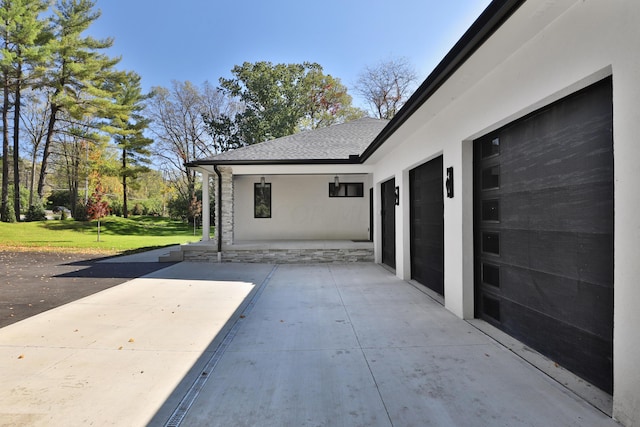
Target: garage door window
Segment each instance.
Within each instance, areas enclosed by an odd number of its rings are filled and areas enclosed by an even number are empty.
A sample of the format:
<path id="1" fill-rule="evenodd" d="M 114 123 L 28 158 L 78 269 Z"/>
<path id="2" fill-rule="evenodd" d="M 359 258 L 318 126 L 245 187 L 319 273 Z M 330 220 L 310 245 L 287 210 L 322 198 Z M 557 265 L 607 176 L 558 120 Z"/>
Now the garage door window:
<path id="1" fill-rule="evenodd" d="M 499 188 L 500 184 L 500 166 L 493 166 L 483 169 L 482 174 L 482 188 L 483 190 Z"/>
<path id="2" fill-rule="evenodd" d="M 493 286 L 498 287 L 500 286 L 500 273 L 499 266 L 495 265 L 484 263 L 482 265 L 482 279 L 483 283 Z"/>
<path id="3" fill-rule="evenodd" d="M 500 218 L 499 213 L 499 202 L 496 198 L 492 200 L 482 200 L 482 220 L 492 222 L 499 222 Z"/>
<path id="4" fill-rule="evenodd" d="M 500 152 L 500 142 L 499 138 L 495 138 L 491 139 L 487 139 L 482 142 L 481 151 L 482 159 L 487 158 L 498 155 Z"/>
<path id="5" fill-rule="evenodd" d="M 484 253 L 499 255 L 500 251 L 499 233 L 489 232 L 482 232 L 482 249 Z"/>
<path id="6" fill-rule="evenodd" d="M 498 299 L 492 298 L 485 294 L 483 297 L 483 309 L 484 313 L 495 320 L 499 322 L 500 320 L 500 303 Z"/>

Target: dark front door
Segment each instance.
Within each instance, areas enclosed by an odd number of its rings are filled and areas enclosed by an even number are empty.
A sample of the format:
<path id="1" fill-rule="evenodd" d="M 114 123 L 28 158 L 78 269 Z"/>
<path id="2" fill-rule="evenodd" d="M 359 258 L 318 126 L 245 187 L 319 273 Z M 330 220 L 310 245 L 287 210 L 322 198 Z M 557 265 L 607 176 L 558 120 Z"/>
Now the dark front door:
<path id="1" fill-rule="evenodd" d="M 381 231 L 382 239 L 382 262 L 390 267 L 395 268 L 396 265 L 395 260 L 396 255 L 395 238 L 395 179 L 391 179 L 381 184 L 382 227 Z"/>
<path id="2" fill-rule="evenodd" d="M 443 158 L 440 156 L 409 171 L 410 195 L 411 253 L 411 274 L 413 279 L 426 286 L 439 294 L 444 296 L 444 211 L 443 204 L 444 200 L 443 191 Z"/>
<path id="3" fill-rule="evenodd" d="M 474 142 L 474 186 L 476 314 L 607 392 L 612 393 L 613 321 L 613 140 L 612 82 L 609 78 L 565 98 Z"/>

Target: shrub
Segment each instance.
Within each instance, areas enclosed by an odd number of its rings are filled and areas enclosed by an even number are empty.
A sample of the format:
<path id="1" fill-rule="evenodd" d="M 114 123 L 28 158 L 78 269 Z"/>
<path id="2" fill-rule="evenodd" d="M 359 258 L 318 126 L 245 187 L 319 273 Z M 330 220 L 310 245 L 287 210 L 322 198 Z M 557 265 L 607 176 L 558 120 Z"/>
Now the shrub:
<path id="1" fill-rule="evenodd" d="M 75 208 L 74 219 L 78 221 L 87 221 L 88 219 L 86 207 L 83 203 L 78 203 Z"/>
<path id="2" fill-rule="evenodd" d="M 146 215 L 155 216 L 161 216 L 163 212 L 163 203 L 161 199 L 150 198 L 144 201 L 145 213 Z"/>
<path id="3" fill-rule="evenodd" d="M 70 192 L 67 190 L 56 190 L 51 193 L 47 198 L 47 206 L 51 207 L 58 206 L 70 206 L 71 204 Z"/>
<path id="4" fill-rule="evenodd" d="M 7 203 L 7 222 L 12 223 L 16 222 L 17 221 L 13 203 L 12 204 L 12 200 Z"/>
<path id="5" fill-rule="evenodd" d="M 170 217 L 174 219 L 181 219 L 184 221 L 188 216 L 188 201 L 183 197 L 177 197 L 170 200 L 167 205 Z"/>
<path id="6" fill-rule="evenodd" d="M 46 214 L 44 209 L 42 205 L 38 204 L 39 205 L 33 205 L 29 207 L 25 216 L 25 221 L 29 222 L 40 221 L 46 220 Z"/>
<path id="7" fill-rule="evenodd" d="M 138 203 L 136 203 L 133 208 L 132 213 L 134 215 L 139 216 L 145 214 L 144 207 L 142 204 Z"/>
<path id="8" fill-rule="evenodd" d="M 121 201 L 116 198 L 113 198 L 109 197 L 109 207 L 112 215 L 114 215 L 122 217 L 123 215 L 123 205 Z"/>

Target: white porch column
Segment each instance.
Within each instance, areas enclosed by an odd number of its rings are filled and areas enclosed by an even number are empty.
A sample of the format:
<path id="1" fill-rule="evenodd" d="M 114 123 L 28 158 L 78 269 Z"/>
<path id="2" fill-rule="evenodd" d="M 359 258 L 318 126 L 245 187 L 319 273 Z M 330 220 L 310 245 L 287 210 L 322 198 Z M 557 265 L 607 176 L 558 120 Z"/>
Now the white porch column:
<path id="1" fill-rule="evenodd" d="M 210 216 L 210 174 L 207 172 L 203 172 L 202 193 L 202 241 L 210 241 Z"/>

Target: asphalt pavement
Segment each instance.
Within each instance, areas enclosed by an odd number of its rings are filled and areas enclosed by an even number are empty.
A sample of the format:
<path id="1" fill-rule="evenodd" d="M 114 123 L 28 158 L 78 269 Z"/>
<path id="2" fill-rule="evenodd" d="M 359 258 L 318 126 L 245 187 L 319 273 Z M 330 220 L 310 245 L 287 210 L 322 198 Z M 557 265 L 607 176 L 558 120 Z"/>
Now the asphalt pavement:
<path id="1" fill-rule="evenodd" d="M 111 257 L 107 258 L 94 255 L 60 252 L 7 251 L 0 251 L 0 328 L 100 291 L 166 267 L 171 264 L 159 264 L 156 258 L 149 257 L 153 253 L 157 255 L 158 251 L 122 257 Z"/>

